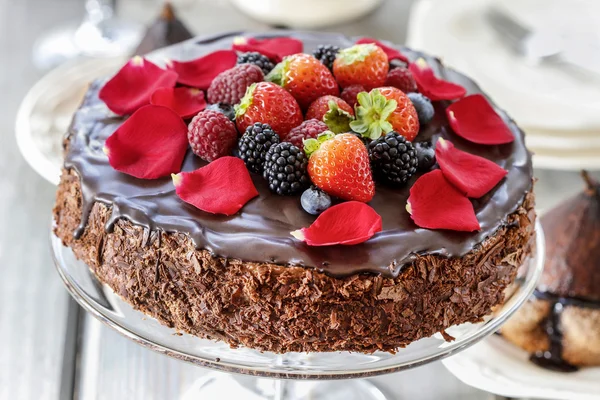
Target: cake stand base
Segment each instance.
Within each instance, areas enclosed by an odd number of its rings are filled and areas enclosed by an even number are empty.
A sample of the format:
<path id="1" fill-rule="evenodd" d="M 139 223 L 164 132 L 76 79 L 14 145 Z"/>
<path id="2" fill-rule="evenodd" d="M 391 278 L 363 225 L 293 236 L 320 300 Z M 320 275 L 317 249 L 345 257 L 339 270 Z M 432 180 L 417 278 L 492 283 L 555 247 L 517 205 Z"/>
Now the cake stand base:
<path id="1" fill-rule="evenodd" d="M 211 373 L 196 381 L 183 397 L 183 400 L 201 399 L 206 400 L 220 400 L 234 398 L 249 400 L 303 400 L 307 399 L 316 400 L 384 400 L 391 399 L 372 383 L 365 379 L 349 380 L 322 381 L 285 380 L 219 373 Z"/>

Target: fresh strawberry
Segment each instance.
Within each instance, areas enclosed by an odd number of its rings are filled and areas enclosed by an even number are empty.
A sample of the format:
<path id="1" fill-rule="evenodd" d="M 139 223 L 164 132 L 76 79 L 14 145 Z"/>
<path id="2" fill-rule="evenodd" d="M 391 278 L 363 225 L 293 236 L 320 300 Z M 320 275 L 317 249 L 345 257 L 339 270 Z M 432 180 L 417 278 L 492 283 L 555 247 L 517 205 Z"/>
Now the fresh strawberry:
<path id="1" fill-rule="evenodd" d="M 308 173 L 313 183 L 327 193 L 345 200 L 355 200 L 367 203 L 374 197 L 375 187 L 370 166 L 368 151 L 360 139 L 352 134 L 345 133 L 334 136 L 330 139 L 323 142 L 320 146 L 310 157 L 308 165 Z"/>
<path id="2" fill-rule="evenodd" d="M 364 92 L 367 90 L 361 85 L 351 85 L 343 89 L 343 90 L 340 96 L 343 100 L 349 104 L 353 109 L 356 104 L 357 104 L 357 96 L 360 92 Z"/>
<path id="3" fill-rule="evenodd" d="M 364 92 L 358 95 L 359 106 L 356 107 L 356 120 L 350 123 L 352 130 L 363 135 L 363 136 L 374 140 L 386 133 L 394 131 L 404 136 L 408 141 L 412 141 L 417 135 L 419 131 L 419 124 L 418 115 L 415 108 L 407 95 L 397 88 L 389 87 L 381 87 L 368 93 Z"/>
<path id="4" fill-rule="evenodd" d="M 317 138 L 319 134 L 329 129 L 327 125 L 323 122 L 315 119 L 308 119 L 303 122 L 299 126 L 295 127 L 289 131 L 289 133 L 282 138 L 282 141 L 291 143 L 298 147 L 298 148 L 303 149 L 304 147 L 303 141 L 307 139 L 313 138 Z"/>
<path id="5" fill-rule="evenodd" d="M 282 136 L 286 135 L 291 129 L 301 124 L 303 120 L 302 113 L 298 104 L 291 94 L 276 84 L 269 82 L 260 82 L 251 85 L 239 104 L 235 106 L 236 114 L 236 122 L 239 132 L 245 132 L 247 127 L 257 122 L 269 124 L 276 133 Z"/>
<path id="6" fill-rule="evenodd" d="M 316 119 L 323 122 L 335 133 L 342 133 L 350 131 L 350 123 L 354 118 L 354 110 L 345 101 L 340 98 L 335 96 L 327 95 L 328 96 L 323 96 L 314 101 L 309 107 L 306 114 L 306 119 Z"/>
<path id="7" fill-rule="evenodd" d="M 389 69 L 388 57 L 385 52 L 375 44 L 358 44 L 340 51 L 337 56 L 333 68 L 333 73 L 339 85 L 343 88 L 357 84 L 364 86 L 368 90 L 384 85 Z"/>
<path id="8" fill-rule="evenodd" d="M 280 63 L 267 75 L 266 80 L 278 84 L 290 92 L 304 111 L 314 100 L 325 95 L 339 95 L 339 90 L 337 82 L 327 67 L 311 55 L 300 53 L 287 57 Z"/>
<path id="9" fill-rule="evenodd" d="M 385 86 L 390 86 L 399 89 L 405 93 L 417 92 L 417 85 L 415 80 L 411 72 L 406 68 L 396 68 L 389 71 L 385 82 Z"/>

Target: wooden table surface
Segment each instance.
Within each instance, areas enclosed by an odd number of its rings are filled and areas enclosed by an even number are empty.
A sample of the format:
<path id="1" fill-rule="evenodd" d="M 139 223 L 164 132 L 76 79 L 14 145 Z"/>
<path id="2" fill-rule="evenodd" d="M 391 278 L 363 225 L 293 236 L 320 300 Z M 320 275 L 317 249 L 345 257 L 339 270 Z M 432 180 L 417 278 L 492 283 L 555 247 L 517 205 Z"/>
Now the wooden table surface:
<path id="1" fill-rule="evenodd" d="M 43 74 L 31 64 L 31 48 L 36 38 L 50 28 L 69 22 L 78 22 L 83 12 L 83 0 L 0 0 L 0 344 L 0 399 L 49 399 L 70 398 L 73 384 L 78 399 L 179 399 L 197 378 L 205 374 L 205 370 L 170 359 L 136 345 L 89 318 L 84 319 L 77 372 L 72 383 L 69 375 L 74 369 L 72 355 L 63 356 L 67 322 L 68 297 L 54 269 L 49 249 L 48 235 L 55 188 L 37 175 L 23 160 L 17 149 L 14 137 L 14 119 L 19 104 L 27 91 Z M 438 362 L 407 372 L 380 377 L 373 379 L 397 399 L 490 399 L 490 395 L 462 384 Z M 195 33 L 200 34 L 231 30 L 265 30 L 269 27 L 249 19 L 232 8 L 227 1 L 183 0 L 181 16 Z M 366 35 L 404 42 L 410 1 L 387 0 L 382 7 L 362 20 L 328 29 L 351 35 Z M 582 187 L 574 172 L 538 171 L 539 182 L 536 188 L 540 207 L 547 208 Z M 123 17 L 141 22 L 149 22 L 158 6 L 158 0 L 130 0 L 121 3 L 119 11 Z"/>

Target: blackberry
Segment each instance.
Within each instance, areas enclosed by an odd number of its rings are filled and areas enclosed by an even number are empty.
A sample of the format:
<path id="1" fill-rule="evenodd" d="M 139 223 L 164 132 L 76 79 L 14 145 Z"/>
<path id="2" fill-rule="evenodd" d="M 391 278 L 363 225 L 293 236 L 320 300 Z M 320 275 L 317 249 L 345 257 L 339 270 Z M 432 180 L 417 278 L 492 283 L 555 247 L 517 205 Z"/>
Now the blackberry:
<path id="1" fill-rule="evenodd" d="M 319 45 L 313 53 L 314 57 L 316 58 L 329 69 L 332 70 L 333 64 L 340 49 L 340 47 L 333 45 Z"/>
<path id="2" fill-rule="evenodd" d="M 309 186 L 310 182 L 307 171 L 308 162 L 308 158 L 303 151 L 289 142 L 282 142 L 271 147 L 267 153 L 264 168 L 263 176 L 268 181 L 270 190 L 280 195 L 292 195 L 300 192 Z"/>
<path id="3" fill-rule="evenodd" d="M 223 114 L 229 119 L 233 122 L 235 122 L 235 111 L 233 106 L 229 104 L 225 103 L 217 103 L 213 104 L 209 104 L 206 108 L 206 110 L 211 110 L 219 112 Z"/>
<path id="4" fill-rule="evenodd" d="M 274 68 L 275 64 L 266 56 L 260 53 L 256 52 L 248 52 L 244 53 L 238 53 L 237 64 L 252 64 L 257 66 L 261 69 L 265 76 Z"/>
<path id="5" fill-rule="evenodd" d="M 379 181 L 394 186 L 400 186 L 406 183 L 410 177 L 416 173 L 418 164 L 417 153 L 412 144 L 403 136 L 393 131 L 371 142 L 368 147 L 370 159 L 375 176 Z"/>
<path id="6" fill-rule="evenodd" d="M 280 142 L 280 138 L 272 129 L 270 125 L 257 122 L 247 128 L 245 132 L 239 140 L 238 144 L 239 152 L 239 156 L 245 163 L 247 167 L 251 172 L 262 173 L 263 169 L 263 165 L 266 158 L 267 152 L 271 146 Z"/>

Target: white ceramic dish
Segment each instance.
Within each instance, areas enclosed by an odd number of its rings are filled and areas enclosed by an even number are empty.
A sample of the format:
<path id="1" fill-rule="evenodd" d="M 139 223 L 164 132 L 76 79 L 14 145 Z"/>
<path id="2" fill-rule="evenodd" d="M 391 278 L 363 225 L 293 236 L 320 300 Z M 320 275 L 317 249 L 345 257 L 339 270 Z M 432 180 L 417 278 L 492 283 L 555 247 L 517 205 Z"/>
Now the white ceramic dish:
<path id="1" fill-rule="evenodd" d="M 51 183 L 57 185 L 60 179 L 62 163 L 62 139 L 68 128 L 73 114 L 81 102 L 89 84 L 94 79 L 111 74 L 118 70 L 124 62 L 124 58 L 91 59 L 81 59 L 63 65 L 53 70 L 46 75 L 31 88 L 20 105 L 17 115 L 15 127 L 16 138 L 19 149 L 25 159 L 38 174 Z"/>
<path id="2" fill-rule="evenodd" d="M 469 385 L 498 395 L 517 398 L 572 400 L 587 400 L 600 399 L 600 368 L 585 368 L 573 373 L 563 373 L 550 371 L 539 367 L 528 361 L 529 354 L 506 341 L 501 336 L 492 336 L 464 351 L 442 361 L 447 369 L 460 380 Z"/>

